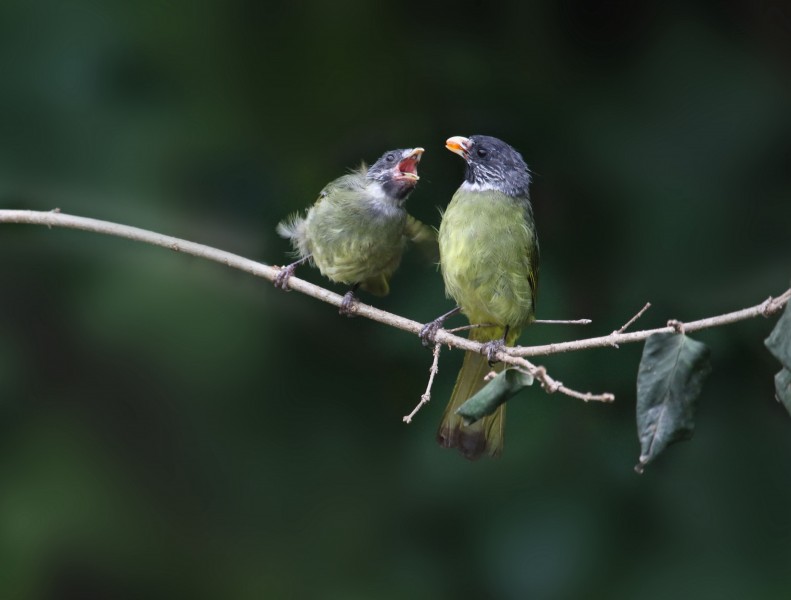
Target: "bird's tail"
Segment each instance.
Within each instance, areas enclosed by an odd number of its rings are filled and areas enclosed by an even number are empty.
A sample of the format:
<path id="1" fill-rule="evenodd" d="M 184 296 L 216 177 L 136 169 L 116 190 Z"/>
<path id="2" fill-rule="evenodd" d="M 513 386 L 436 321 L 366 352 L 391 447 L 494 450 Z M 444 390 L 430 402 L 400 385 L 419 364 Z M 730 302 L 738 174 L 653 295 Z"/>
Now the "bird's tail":
<path id="1" fill-rule="evenodd" d="M 276 230 L 278 234 L 282 237 L 290 240 L 294 250 L 293 254 L 297 257 L 303 258 L 311 254 L 310 250 L 307 246 L 307 238 L 305 230 L 305 219 L 298 212 L 291 215 L 277 225 Z"/>
<path id="2" fill-rule="evenodd" d="M 504 440 L 505 404 L 501 405 L 494 413 L 481 419 L 470 425 L 464 425 L 463 419 L 454 412 L 486 384 L 484 377 L 492 370 L 499 372 L 504 369 L 504 363 L 498 363 L 491 368 L 485 356 L 477 352 L 467 351 L 449 402 L 445 410 L 437 435 L 437 440 L 440 445 L 447 448 L 457 448 L 468 460 L 475 460 L 484 455 L 496 457 L 501 454 Z M 473 328 L 469 335 L 469 339 L 484 342 L 503 337 L 503 328 Z"/>

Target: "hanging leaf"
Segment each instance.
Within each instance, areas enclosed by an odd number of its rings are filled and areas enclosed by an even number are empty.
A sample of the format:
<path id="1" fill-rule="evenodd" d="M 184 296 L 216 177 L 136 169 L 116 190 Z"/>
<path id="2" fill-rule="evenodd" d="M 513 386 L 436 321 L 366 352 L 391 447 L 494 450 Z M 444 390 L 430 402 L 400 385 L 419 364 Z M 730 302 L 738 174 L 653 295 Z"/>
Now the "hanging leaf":
<path id="1" fill-rule="evenodd" d="M 770 351 L 780 362 L 786 370 L 791 370 L 791 302 L 789 302 L 768 338 L 765 340 L 765 344 Z"/>
<path id="2" fill-rule="evenodd" d="M 783 369 L 775 375 L 775 379 L 776 395 L 778 400 L 791 415 L 791 372 L 787 369 Z"/>
<path id="3" fill-rule="evenodd" d="M 516 394 L 523 388 L 532 384 L 534 380 L 533 376 L 518 369 L 511 368 L 503 371 L 497 375 L 485 386 L 460 406 L 455 412 L 464 419 L 466 425 L 470 425 L 476 421 L 492 413 L 502 404 Z"/>
<path id="4" fill-rule="evenodd" d="M 646 340 L 637 376 L 637 426 L 641 449 L 641 454 L 635 470 L 639 473 L 668 446 L 675 442 L 691 438 L 694 430 L 694 421 L 698 398 L 705 378 L 710 373 L 709 350 L 705 345 L 682 334 L 670 333 L 653 334 Z"/>

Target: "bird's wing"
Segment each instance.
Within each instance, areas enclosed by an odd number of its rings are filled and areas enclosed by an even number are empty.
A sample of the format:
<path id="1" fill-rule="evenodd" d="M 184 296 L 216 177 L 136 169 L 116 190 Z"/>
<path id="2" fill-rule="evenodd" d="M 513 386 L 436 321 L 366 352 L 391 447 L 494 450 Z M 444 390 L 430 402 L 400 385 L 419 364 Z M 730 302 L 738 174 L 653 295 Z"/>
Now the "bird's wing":
<path id="1" fill-rule="evenodd" d="M 425 256 L 434 263 L 439 259 L 439 248 L 437 238 L 437 230 L 423 223 L 410 215 L 407 216 L 404 233 L 407 238 L 414 243 Z"/>
<path id="2" fill-rule="evenodd" d="M 531 243 L 527 250 L 529 263 L 532 267 L 528 272 L 528 281 L 532 291 L 533 305 L 535 308 L 537 301 L 538 283 L 538 279 L 540 263 L 540 251 L 537 236 L 533 234 Z"/>

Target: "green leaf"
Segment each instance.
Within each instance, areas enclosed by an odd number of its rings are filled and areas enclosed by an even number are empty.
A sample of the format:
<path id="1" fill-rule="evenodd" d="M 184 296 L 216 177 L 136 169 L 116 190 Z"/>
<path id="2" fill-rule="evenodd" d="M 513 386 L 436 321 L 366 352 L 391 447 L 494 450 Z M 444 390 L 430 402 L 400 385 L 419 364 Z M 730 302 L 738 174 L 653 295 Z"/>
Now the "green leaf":
<path id="1" fill-rule="evenodd" d="M 485 386 L 460 406 L 455 412 L 464 419 L 466 425 L 470 425 L 476 421 L 494 412 L 498 407 L 520 391 L 524 387 L 532 385 L 534 378 L 530 374 L 515 368 L 505 370 L 497 375 Z"/>
<path id="2" fill-rule="evenodd" d="M 765 340 L 765 344 L 770 351 L 781 363 L 785 369 L 791 371 L 791 302 L 789 302 L 768 338 Z"/>
<path id="3" fill-rule="evenodd" d="M 670 333 L 653 334 L 646 340 L 637 376 L 637 426 L 641 449 L 641 454 L 635 470 L 639 473 L 668 446 L 675 442 L 691 438 L 694 430 L 694 421 L 697 403 L 705 377 L 710 373 L 709 350 L 705 345 L 682 334 Z"/>
<path id="4" fill-rule="evenodd" d="M 783 369 L 775 375 L 776 396 L 778 400 L 791 415 L 791 371 L 787 369 Z"/>

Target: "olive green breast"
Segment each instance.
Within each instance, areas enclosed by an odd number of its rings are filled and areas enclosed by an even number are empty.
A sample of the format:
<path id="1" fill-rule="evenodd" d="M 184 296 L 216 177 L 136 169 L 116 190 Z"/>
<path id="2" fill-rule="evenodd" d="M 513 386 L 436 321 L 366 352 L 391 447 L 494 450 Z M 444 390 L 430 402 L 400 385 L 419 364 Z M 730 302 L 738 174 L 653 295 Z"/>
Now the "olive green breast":
<path id="1" fill-rule="evenodd" d="M 332 190 L 311 208 L 306 218 L 306 233 L 310 252 L 316 265 L 324 275 L 334 281 L 350 284 L 359 283 L 369 279 L 388 278 L 398 267 L 406 242 L 404 235 L 407 217 L 406 211 L 389 200 L 368 194 L 364 190 L 340 188 Z"/>
<path id="2" fill-rule="evenodd" d="M 518 329 L 532 321 L 534 316 L 538 261 L 538 245 L 531 208 L 527 199 L 515 199 L 495 190 L 471 191 L 459 189 L 445 211 L 439 230 L 439 239 L 441 267 L 447 294 L 453 297 L 472 323 L 491 323 Z"/>

